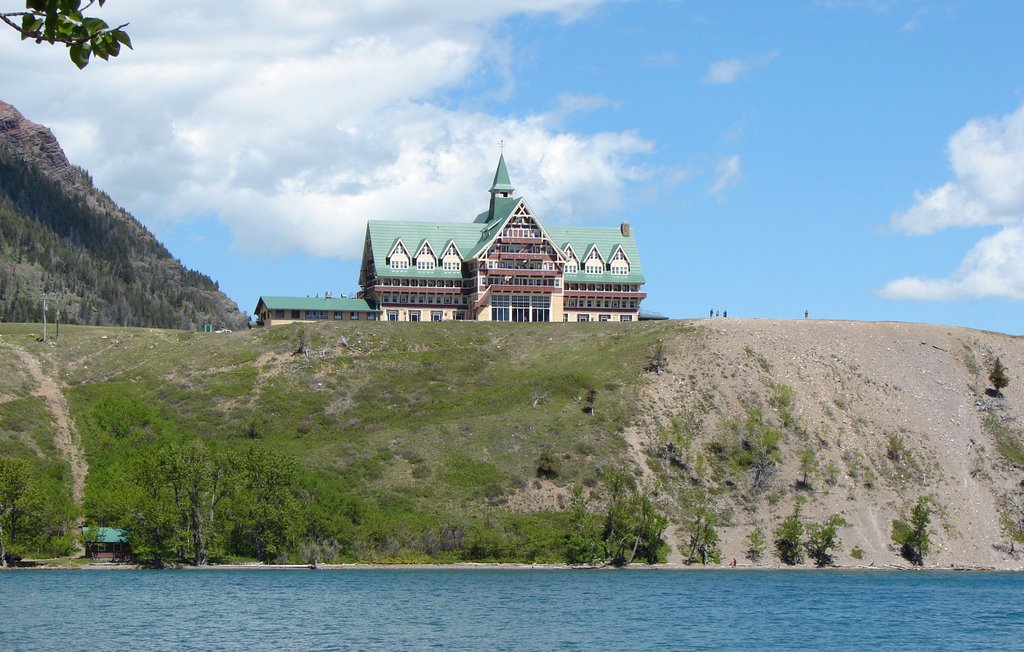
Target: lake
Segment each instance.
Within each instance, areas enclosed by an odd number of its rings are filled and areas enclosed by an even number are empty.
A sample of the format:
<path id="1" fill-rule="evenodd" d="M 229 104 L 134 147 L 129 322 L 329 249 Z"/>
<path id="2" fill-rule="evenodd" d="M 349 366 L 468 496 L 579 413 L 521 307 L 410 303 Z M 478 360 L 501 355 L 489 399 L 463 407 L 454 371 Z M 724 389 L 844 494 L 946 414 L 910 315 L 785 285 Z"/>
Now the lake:
<path id="1" fill-rule="evenodd" d="M 265 650 L 354 649 L 363 650 L 476 649 L 485 650 L 760 649 L 926 650 L 1017 649 L 1024 647 L 1024 573 L 709 570 L 423 569 L 377 568 L 333 570 L 23 571 L 0 573 L 0 648 L 7 650 L 177 650 L 182 649 Z"/>

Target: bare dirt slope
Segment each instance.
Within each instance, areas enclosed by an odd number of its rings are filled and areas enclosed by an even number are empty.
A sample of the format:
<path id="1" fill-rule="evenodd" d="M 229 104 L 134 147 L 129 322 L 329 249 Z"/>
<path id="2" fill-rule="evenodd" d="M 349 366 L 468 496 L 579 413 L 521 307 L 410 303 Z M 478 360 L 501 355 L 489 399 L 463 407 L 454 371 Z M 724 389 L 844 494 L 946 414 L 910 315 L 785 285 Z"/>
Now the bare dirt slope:
<path id="1" fill-rule="evenodd" d="M 1024 559 L 1010 555 L 999 517 L 1003 497 L 1021 489 L 1022 471 L 998 452 L 996 439 L 986 420 L 993 419 L 1018 432 L 1024 407 L 1024 339 L 952 327 L 899 323 L 719 319 L 695 321 L 697 332 L 665 343 L 667 371 L 647 377 L 640 399 L 645 408 L 639 422 L 624 435 L 637 461 L 659 478 L 652 486 L 677 522 L 685 518 L 684 490 L 697 486 L 707 490 L 716 509 L 728 526 L 721 528 L 723 560 L 745 562 L 746 536 L 759 525 L 769 536 L 768 564 L 775 562 L 770 536 L 780 520 L 792 513 L 797 495 L 807 500 L 802 512 L 808 521 L 840 513 L 851 525 L 841 530 L 844 551 L 835 557 L 838 565 L 905 565 L 890 541 L 892 519 L 905 515 L 920 495 L 932 495 L 940 509 L 933 519 L 932 551 L 926 565 L 1021 568 Z M 715 477 L 710 446 L 727 435 L 726 421 L 743 418 L 756 405 L 764 410 L 765 420 L 782 429 L 781 463 L 765 488 L 755 491 L 740 477 Z M 987 396 L 989 364 L 998 356 L 1014 378 L 1001 399 Z M 803 486 L 798 451 L 810 449 L 818 459 L 818 468 Z M 782 411 L 771 403 L 780 386 L 791 389 L 791 413 L 784 427 Z M 675 543 L 686 539 L 685 531 L 671 536 Z M 859 560 L 850 556 L 855 547 L 864 553 Z M 665 450 L 667 441 L 674 441 L 677 448 Z"/>

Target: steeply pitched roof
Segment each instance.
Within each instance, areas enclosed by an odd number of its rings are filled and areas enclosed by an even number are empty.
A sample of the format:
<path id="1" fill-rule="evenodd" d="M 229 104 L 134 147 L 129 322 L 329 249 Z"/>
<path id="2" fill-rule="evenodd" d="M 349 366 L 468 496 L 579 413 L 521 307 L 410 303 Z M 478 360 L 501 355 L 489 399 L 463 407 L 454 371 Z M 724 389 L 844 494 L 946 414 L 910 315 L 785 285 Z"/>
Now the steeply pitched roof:
<path id="1" fill-rule="evenodd" d="M 399 238 L 407 242 L 421 242 L 429 239 L 432 243 L 453 241 L 465 257 L 474 249 L 489 227 L 474 223 L 405 221 L 388 221 L 372 220 L 367 223 L 373 258 L 378 274 L 392 276 L 448 278 L 461 278 L 461 271 L 446 271 L 439 267 L 434 270 L 426 271 L 412 269 L 406 270 L 390 270 L 387 265 L 387 259 L 394 242 Z"/>
<path id="2" fill-rule="evenodd" d="M 365 299 L 344 298 L 266 296 L 261 296 L 257 305 L 257 311 L 261 302 L 269 309 L 274 310 L 280 309 L 287 310 L 313 310 L 336 311 L 377 312 Z"/>
<path id="3" fill-rule="evenodd" d="M 562 243 L 563 248 L 567 245 L 571 245 L 575 252 L 589 252 L 592 246 L 596 246 L 603 259 L 608 260 L 617 248 L 621 247 L 630 262 L 629 273 L 625 275 L 605 273 L 601 274 L 586 274 L 582 267 L 577 274 L 564 274 L 564 280 L 568 282 L 601 282 L 641 284 L 645 282 L 635 237 L 631 232 L 628 236 L 623 236 L 619 227 L 553 227 L 546 227 L 546 231 L 555 242 Z"/>
<path id="4" fill-rule="evenodd" d="M 510 181 L 503 155 L 501 153 L 490 192 L 493 193 L 499 191 L 511 193 L 514 189 Z"/>

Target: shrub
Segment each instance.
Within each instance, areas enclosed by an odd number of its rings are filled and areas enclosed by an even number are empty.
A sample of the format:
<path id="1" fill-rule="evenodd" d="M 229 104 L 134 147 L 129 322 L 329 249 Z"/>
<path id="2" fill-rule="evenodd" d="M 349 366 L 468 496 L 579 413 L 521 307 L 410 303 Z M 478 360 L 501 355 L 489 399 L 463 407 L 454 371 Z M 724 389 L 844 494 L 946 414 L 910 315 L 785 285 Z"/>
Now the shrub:
<path id="1" fill-rule="evenodd" d="M 561 470 L 561 462 L 550 448 L 545 448 L 540 454 L 538 459 L 536 473 L 538 477 L 549 479 L 553 479 L 557 477 Z"/>
<path id="2" fill-rule="evenodd" d="M 901 519 L 894 519 L 892 526 L 891 538 L 900 548 L 902 556 L 916 566 L 922 566 L 930 546 L 930 535 L 929 528 L 931 515 L 932 499 L 921 495 L 912 509 L 909 521 Z"/>
<path id="3" fill-rule="evenodd" d="M 766 549 L 766 540 L 764 531 L 760 526 L 751 531 L 747 538 L 748 546 L 746 553 L 747 558 L 751 561 L 755 563 L 759 562 L 762 558 Z"/>
<path id="4" fill-rule="evenodd" d="M 837 515 L 833 515 L 822 523 L 812 523 L 807 525 L 807 540 L 804 544 L 808 554 L 818 567 L 831 566 L 834 560 L 830 551 L 842 549 L 838 534 L 838 527 L 849 527 L 849 522 Z"/>
<path id="5" fill-rule="evenodd" d="M 989 375 L 989 379 L 997 395 L 1001 394 L 1001 389 L 1009 385 L 1009 377 L 1007 376 L 1005 367 L 1003 366 L 999 357 L 996 357 Z"/>
<path id="6" fill-rule="evenodd" d="M 789 566 L 803 563 L 804 559 L 803 539 L 804 531 L 804 526 L 800 518 L 801 504 L 799 500 L 794 509 L 794 513 L 783 521 L 775 531 L 775 543 L 777 552 L 781 561 Z"/>

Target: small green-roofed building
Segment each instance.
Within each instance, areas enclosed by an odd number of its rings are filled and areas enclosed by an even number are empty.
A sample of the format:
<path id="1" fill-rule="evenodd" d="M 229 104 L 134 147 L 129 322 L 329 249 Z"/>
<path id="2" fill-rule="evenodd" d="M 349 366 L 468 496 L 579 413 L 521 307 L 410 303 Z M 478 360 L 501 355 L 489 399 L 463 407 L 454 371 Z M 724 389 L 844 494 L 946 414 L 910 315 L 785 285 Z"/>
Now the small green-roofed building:
<path id="1" fill-rule="evenodd" d="M 85 545 L 86 557 L 96 559 L 102 559 L 116 561 L 128 561 L 131 557 L 131 548 L 128 530 L 120 528 L 106 527 L 90 527 L 86 526 L 81 529 Z"/>
<path id="2" fill-rule="evenodd" d="M 336 297 L 327 292 L 323 297 L 307 297 L 261 296 L 254 311 L 257 326 L 268 326 L 299 322 L 334 321 L 372 321 L 378 319 L 378 311 L 372 303 L 362 298 Z"/>
<path id="3" fill-rule="evenodd" d="M 544 227 L 523 198 L 513 196 L 514 189 L 502 154 L 491 185 L 489 207 L 468 222 L 387 221 L 371 220 L 367 225 L 360 275 L 361 297 L 376 308 L 381 320 L 405 321 L 485 320 L 529 322 L 568 321 L 638 321 L 645 280 L 635 236 L 626 222 L 617 227 Z"/>

